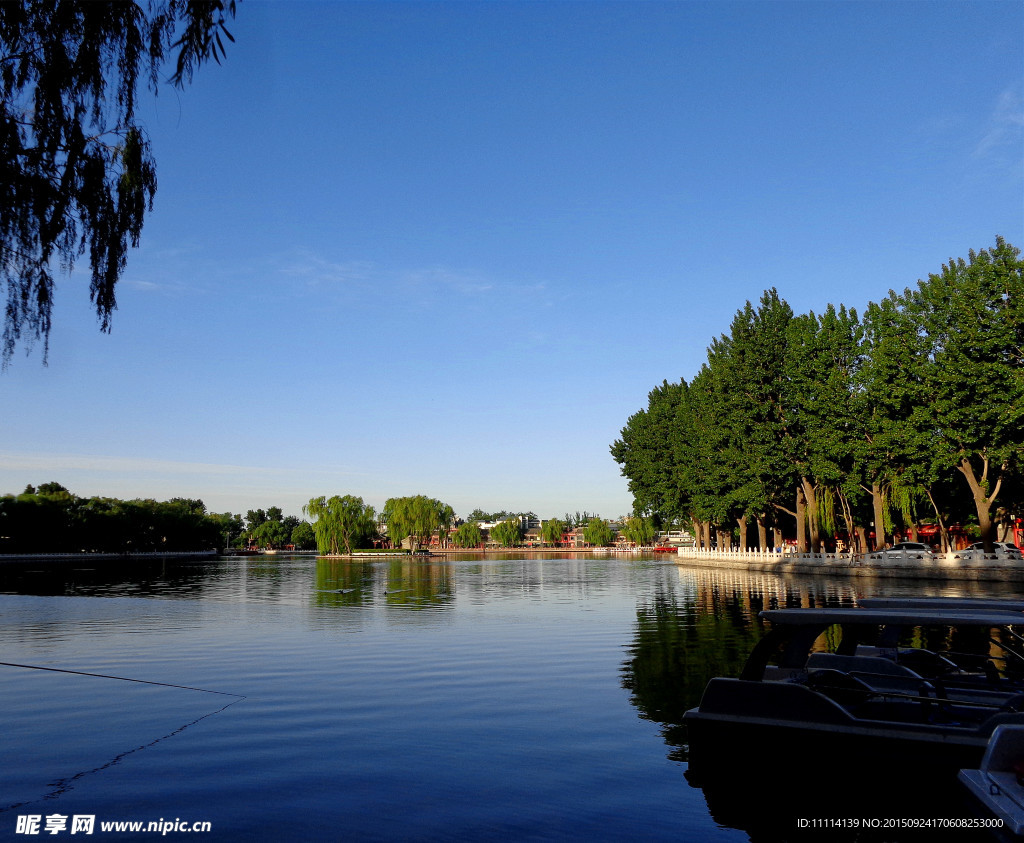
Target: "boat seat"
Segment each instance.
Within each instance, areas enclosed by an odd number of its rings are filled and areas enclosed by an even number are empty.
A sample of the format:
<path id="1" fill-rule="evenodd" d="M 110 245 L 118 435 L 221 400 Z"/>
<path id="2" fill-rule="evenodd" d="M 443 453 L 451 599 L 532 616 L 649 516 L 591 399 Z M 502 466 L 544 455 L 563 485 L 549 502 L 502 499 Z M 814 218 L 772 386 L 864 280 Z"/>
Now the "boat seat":
<path id="1" fill-rule="evenodd" d="M 921 677 L 915 676 L 872 673 L 857 671 L 849 671 L 849 675 L 855 677 L 879 693 L 897 694 L 902 696 L 925 697 L 937 696 L 935 687 L 929 682 Z"/>
<path id="2" fill-rule="evenodd" d="M 898 663 L 908 667 L 924 677 L 934 678 L 959 674 L 963 672 L 957 664 L 945 656 L 926 649 L 916 648 L 914 649 L 900 650 L 897 657 Z"/>
<path id="3" fill-rule="evenodd" d="M 922 676 L 906 666 L 880 656 L 846 655 L 827 653 L 811 653 L 807 660 L 806 667 L 808 671 L 825 669 L 846 672 L 855 671 L 859 673 L 900 677 L 922 680 Z"/>
<path id="4" fill-rule="evenodd" d="M 822 671 L 836 671 L 854 678 L 872 691 L 881 694 L 891 694 L 921 698 L 933 696 L 935 688 L 925 679 L 910 669 L 882 657 L 841 655 L 828 653 L 813 653 L 808 658 L 806 667 L 810 675 Z"/>
<path id="5" fill-rule="evenodd" d="M 878 692 L 860 678 L 843 671 L 832 669 L 817 669 L 809 673 L 805 684 L 809 688 L 828 697 L 834 701 L 845 707 L 861 703 L 875 696 Z"/>

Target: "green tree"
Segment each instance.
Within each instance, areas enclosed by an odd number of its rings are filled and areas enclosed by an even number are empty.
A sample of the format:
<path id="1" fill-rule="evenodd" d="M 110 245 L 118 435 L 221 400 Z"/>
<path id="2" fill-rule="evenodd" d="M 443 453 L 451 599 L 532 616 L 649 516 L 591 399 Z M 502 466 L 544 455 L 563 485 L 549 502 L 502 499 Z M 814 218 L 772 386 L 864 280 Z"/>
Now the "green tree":
<path id="1" fill-rule="evenodd" d="M 290 535 L 283 523 L 278 520 L 269 520 L 258 526 L 251 534 L 250 538 L 253 543 L 259 547 L 274 548 L 279 548 L 286 543 Z"/>
<path id="2" fill-rule="evenodd" d="M 301 521 L 292 529 L 290 538 L 291 542 L 297 550 L 308 550 L 317 548 L 316 537 L 311 525 L 305 521 Z"/>
<path id="3" fill-rule="evenodd" d="M 656 531 L 650 518 L 635 516 L 626 520 L 621 531 L 626 540 L 635 544 L 636 546 L 641 547 L 650 545 L 654 538 Z"/>
<path id="4" fill-rule="evenodd" d="M 921 385 L 934 415 L 935 444 L 933 452 L 936 466 L 959 472 L 968 487 L 986 550 L 991 551 L 994 538 L 992 511 L 1006 483 L 1020 467 L 1024 451 L 1024 265 L 1019 250 L 998 237 L 992 250 L 970 251 L 968 260 L 953 260 L 903 295 L 904 304 L 927 343 L 927 356 L 923 359 Z"/>
<path id="5" fill-rule="evenodd" d="M 389 538 L 393 546 L 401 546 L 406 539 L 410 537 L 413 551 L 419 545 L 429 544 L 433 531 L 439 531 L 442 541 L 446 539 L 455 518 L 455 513 L 451 506 L 440 501 L 421 495 L 387 499 L 382 514 L 382 519 L 387 526 Z"/>
<path id="6" fill-rule="evenodd" d="M 628 478 L 628 487 L 634 501 L 634 510 L 656 513 L 667 519 L 691 515 L 690 489 L 684 479 L 679 453 L 684 437 L 682 426 L 687 418 L 685 404 L 688 387 L 685 381 L 670 384 L 666 381 L 648 394 L 648 407 L 631 416 L 610 449 L 612 457 L 620 466 L 622 475 Z"/>
<path id="7" fill-rule="evenodd" d="M 836 505 L 849 533 L 855 531 L 850 498 L 857 488 L 851 481 L 856 455 L 856 446 L 863 429 L 862 402 L 856 399 L 857 378 L 863 362 L 863 330 L 855 310 L 829 305 L 820 317 L 812 313 L 794 318 L 789 325 L 789 413 L 800 422 L 789 427 L 792 433 L 790 458 L 798 475 L 807 509 L 807 519 L 813 551 L 820 552 L 824 534 L 834 535 L 837 531 Z"/>
<path id="8" fill-rule="evenodd" d="M 454 532 L 452 538 L 453 542 L 457 547 L 464 548 L 478 547 L 483 541 L 483 533 L 479 526 L 476 522 L 470 521 L 458 526 Z"/>
<path id="9" fill-rule="evenodd" d="M 613 534 L 611 528 L 605 520 L 595 516 L 591 517 L 584 528 L 583 535 L 584 541 L 589 544 L 601 547 L 610 545 L 613 539 Z"/>
<path id="10" fill-rule="evenodd" d="M 223 542 L 223 547 L 234 547 L 238 545 L 240 539 L 245 532 L 242 518 L 239 514 L 225 513 L 210 513 L 206 516 L 217 525 L 218 535 Z"/>
<path id="11" fill-rule="evenodd" d="M 545 543 L 554 544 L 560 543 L 566 531 L 566 526 L 564 522 L 557 518 L 553 518 L 543 521 L 541 528 L 541 533 L 542 539 Z"/>
<path id="12" fill-rule="evenodd" d="M 364 503 L 361 497 L 346 495 L 339 496 L 312 498 L 303 508 L 303 512 L 314 520 L 311 527 L 316 539 L 317 548 L 321 555 L 341 555 L 342 549 L 347 556 L 369 538 L 376 527 L 374 508 Z"/>
<path id="13" fill-rule="evenodd" d="M 514 547 L 521 543 L 523 536 L 522 525 L 519 517 L 512 517 L 497 524 L 490 530 L 490 538 L 500 546 L 505 547 Z"/>
<path id="14" fill-rule="evenodd" d="M 41 496 L 56 497 L 62 497 L 69 498 L 71 495 L 68 489 L 59 483 L 53 481 L 41 484 L 34 493 Z M 29 486 L 26 490 L 27 494 L 28 491 Z"/>
<path id="15" fill-rule="evenodd" d="M 927 340 L 898 296 L 892 294 L 881 302 L 868 304 L 864 319 L 864 361 L 856 378 L 854 399 L 860 421 L 854 445 L 853 481 L 870 497 L 870 519 L 875 526 L 875 549 L 886 545 L 893 487 L 921 485 L 933 506 L 937 507 L 935 489 L 942 472 L 936 470 L 932 459 L 934 431 L 932 407 L 924 385 L 924 369 L 928 363 Z M 935 509 L 947 547 L 948 541 L 940 509 Z"/>
<path id="16" fill-rule="evenodd" d="M 268 520 L 267 512 L 264 509 L 248 510 L 245 517 L 246 532 L 252 532 L 262 524 Z"/>
<path id="17" fill-rule="evenodd" d="M 139 77 L 144 76 L 155 93 L 168 52 L 177 51 L 171 85 L 181 88 L 196 68 L 212 56 L 218 63 L 225 53 L 222 34 L 229 39 L 225 17 L 235 15 L 235 0 L 187 3 L 175 0 L 151 3 L 147 12 L 134 2 L 79 2 L 75 0 L 30 0 L 0 3 L 0 207 L 4 208 L 0 233 L 0 278 L 8 293 L 1 360 L 6 368 L 18 342 L 42 342 L 46 362 L 54 296 L 53 266 L 70 274 L 76 259 L 88 251 L 91 268 L 90 294 L 103 332 L 109 331 L 116 303 L 115 286 L 125 267 L 129 245 L 138 246 L 146 210 L 151 209 L 157 186 L 155 164 L 145 130 L 135 113 Z"/>
<path id="18" fill-rule="evenodd" d="M 12 553 L 79 552 L 180 552 L 216 549 L 224 540 L 224 517 L 206 513 L 203 501 L 179 498 L 164 502 L 149 500 L 122 501 L 114 498 L 79 498 L 55 482 L 40 485 L 46 494 L 25 494 L 0 498 L 0 551 Z"/>

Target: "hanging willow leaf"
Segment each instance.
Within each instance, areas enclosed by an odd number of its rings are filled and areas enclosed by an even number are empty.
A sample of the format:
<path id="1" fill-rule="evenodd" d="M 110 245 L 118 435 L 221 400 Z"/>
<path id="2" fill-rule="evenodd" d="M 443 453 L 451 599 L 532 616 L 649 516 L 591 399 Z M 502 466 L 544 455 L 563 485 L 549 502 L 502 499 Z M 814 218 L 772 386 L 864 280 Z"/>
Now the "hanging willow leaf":
<path id="1" fill-rule="evenodd" d="M 235 2 L 153 1 L 146 10 L 133 2 L 80 2 L 76 0 L 31 0 L 0 3 L 0 285 L 7 289 L 1 360 L 6 369 L 17 346 L 40 342 L 47 362 L 55 284 L 54 267 L 69 275 L 78 259 L 87 254 L 91 271 L 90 294 L 102 331 L 109 332 L 116 303 L 115 287 L 125 268 L 128 249 L 138 245 L 146 212 L 151 210 L 157 186 L 155 163 L 146 133 L 134 120 L 139 76 L 148 75 L 149 86 L 155 93 L 167 50 L 177 48 L 177 70 L 170 82 L 179 87 L 213 52 L 212 32 L 223 31 L 226 16 L 235 14 Z M 171 43 L 177 26 L 185 26 L 183 35 Z"/>

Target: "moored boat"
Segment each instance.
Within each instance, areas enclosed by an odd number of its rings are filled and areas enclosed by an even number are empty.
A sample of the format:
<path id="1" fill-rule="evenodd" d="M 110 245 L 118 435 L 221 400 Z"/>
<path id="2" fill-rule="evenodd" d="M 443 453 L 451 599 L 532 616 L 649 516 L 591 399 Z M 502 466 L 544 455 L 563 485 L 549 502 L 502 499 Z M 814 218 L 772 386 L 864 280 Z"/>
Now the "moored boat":
<path id="1" fill-rule="evenodd" d="M 994 730 L 983 758 L 977 769 L 964 769 L 959 772 L 959 779 L 984 810 L 992 822 L 991 827 L 998 828 L 1016 836 L 1024 836 L 1024 725 L 1002 724 Z"/>
<path id="2" fill-rule="evenodd" d="M 959 769 L 978 767 L 994 729 L 1001 724 L 1024 724 L 1024 659 L 1014 625 L 1024 625 L 1019 603 L 966 607 L 956 603 L 921 608 L 898 602 L 880 607 L 767 610 L 759 614 L 772 628 L 756 646 L 739 678 L 718 677 L 709 681 L 699 706 L 686 712 L 691 780 L 714 773 L 721 764 L 732 765 L 755 749 L 759 756 L 772 758 L 773 769 L 789 764 L 800 767 L 823 762 L 883 770 L 954 777 Z"/>

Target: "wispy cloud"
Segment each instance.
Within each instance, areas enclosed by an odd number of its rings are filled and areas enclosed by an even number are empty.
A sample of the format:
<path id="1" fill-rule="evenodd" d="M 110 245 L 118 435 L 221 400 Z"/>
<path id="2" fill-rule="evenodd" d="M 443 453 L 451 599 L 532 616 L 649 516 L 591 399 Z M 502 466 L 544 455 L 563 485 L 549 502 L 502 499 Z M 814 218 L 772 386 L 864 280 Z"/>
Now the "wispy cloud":
<path id="1" fill-rule="evenodd" d="M 289 259 L 281 269 L 281 273 L 312 285 L 327 284 L 363 284 L 371 281 L 379 274 L 379 270 L 373 263 L 365 261 L 350 261 L 340 262 L 328 260 L 309 251 L 301 251 Z"/>
<path id="2" fill-rule="evenodd" d="M 151 475 L 189 475 L 248 476 L 254 474 L 284 476 L 300 473 L 300 469 L 182 461 L 102 455 L 0 452 L 0 470 L 15 471 L 36 471 L 40 472 L 81 471 L 104 473 L 139 473 Z M 349 473 L 340 468 L 327 468 L 311 469 L 303 467 L 301 474 L 326 474 Z"/>
<path id="3" fill-rule="evenodd" d="M 466 295 L 481 295 L 493 290 L 498 286 L 494 281 L 477 275 L 455 272 L 445 268 L 438 268 L 413 270 L 400 274 L 400 280 L 407 284 L 422 287 L 430 287 L 441 288 Z"/>
<path id="4" fill-rule="evenodd" d="M 370 261 L 337 261 L 328 259 L 309 251 L 302 251 L 287 259 L 279 271 L 283 274 L 312 286 L 333 285 L 377 290 L 414 290 L 433 297 L 457 295 L 468 298 L 488 299 L 511 295 L 522 296 L 537 296 L 545 293 L 547 286 L 544 282 L 536 283 L 502 280 L 486 273 L 470 270 L 459 270 L 444 266 L 404 268 L 387 268 Z"/>
<path id="5" fill-rule="evenodd" d="M 984 134 L 976 145 L 972 153 L 974 158 L 987 158 L 1002 152 L 1007 146 L 1013 146 L 1019 155 L 1024 129 L 1024 100 L 1020 83 L 1015 83 L 1002 91 L 997 99 Z"/>
<path id="6" fill-rule="evenodd" d="M 0 452 L 0 494 L 18 494 L 26 485 L 53 480 L 65 484 L 73 493 L 85 496 L 100 495 L 125 499 L 144 498 L 166 499 L 179 496 L 201 497 L 212 511 L 242 511 L 253 506 L 279 505 L 296 515 L 312 494 L 332 493 L 356 482 L 361 486 L 369 484 L 372 476 L 366 472 L 328 466 L 289 468 L 212 463 L 102 455 L 13 452 Z"/>

